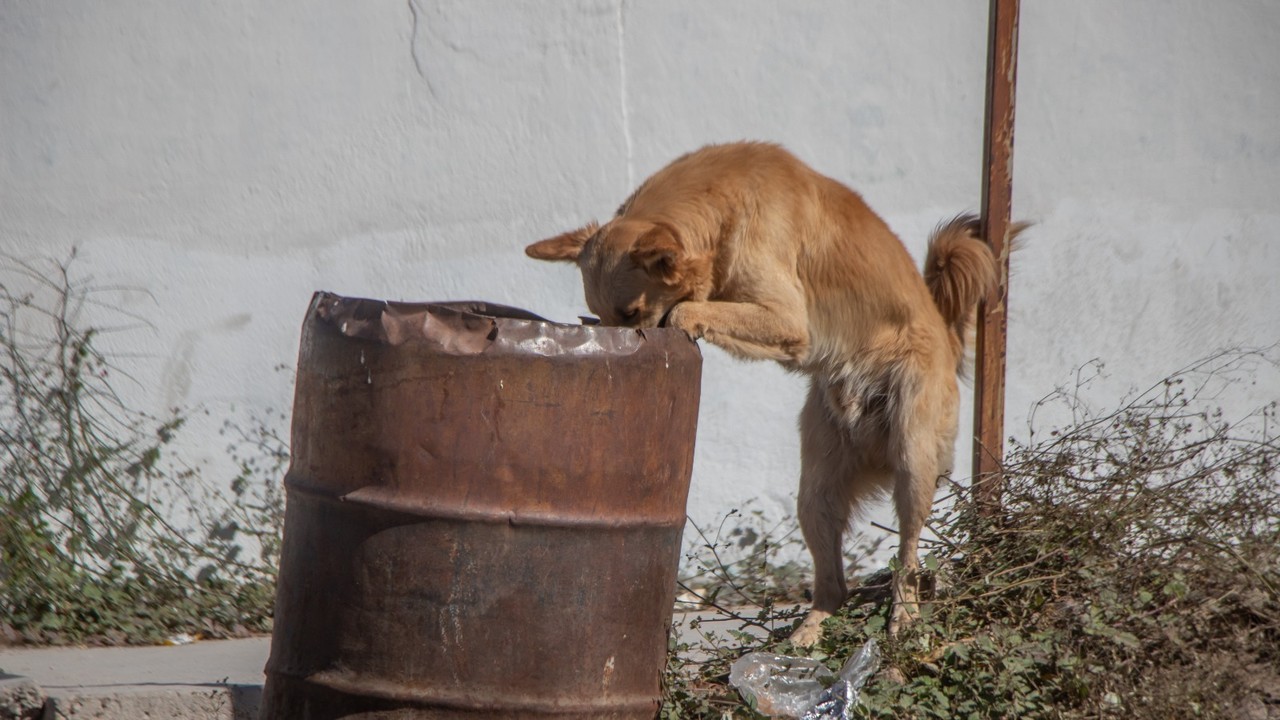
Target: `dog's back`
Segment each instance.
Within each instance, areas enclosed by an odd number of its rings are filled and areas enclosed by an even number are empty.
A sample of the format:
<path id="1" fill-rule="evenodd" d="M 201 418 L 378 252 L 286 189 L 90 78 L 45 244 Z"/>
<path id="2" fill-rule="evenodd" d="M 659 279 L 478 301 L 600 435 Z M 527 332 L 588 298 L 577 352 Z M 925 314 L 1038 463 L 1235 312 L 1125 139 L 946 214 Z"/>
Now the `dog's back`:
<path id="1" fill-rule="evenodd" d="M 678 158 L 649 178 L 619 209 L 619 216 L 639 218 L 680 228 L 682 241 L 692 255 L 711 254 L 715 288 L 708 299 L 728 301 L 757 300 L 786 288 L 802 294 L 810 345 L 803 365 L 811 370 L 847 363 L 851 357 L 903 352 L 900 340 L 904 328 L 946 348 L 952 368 L 959 362 L 971 308 L 995 280 L 995 262 L 985 244 L 977 238 L 973 218 L 961 217 L 934 232 L 924 277 L 889 226 L 852 189 L 815 171 L 780 146 L 767 143 L 745 142 L 708 146 Z"/>

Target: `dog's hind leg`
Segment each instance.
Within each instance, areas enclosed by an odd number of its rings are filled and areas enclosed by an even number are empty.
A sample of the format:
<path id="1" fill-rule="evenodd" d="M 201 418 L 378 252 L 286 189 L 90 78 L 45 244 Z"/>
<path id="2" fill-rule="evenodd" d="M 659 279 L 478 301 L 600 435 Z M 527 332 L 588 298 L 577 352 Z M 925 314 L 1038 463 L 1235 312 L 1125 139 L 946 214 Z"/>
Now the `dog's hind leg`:
<path id="1" fill-rule="evenodd" d="M 821 623 L 840 609 L 848 595 L 843 556 L 843 536 L 853 512 L 864 497 L 877 491 L 878 485 L 870 477 L 858 478 L 854 454 L 845 427 L 834 419 L 815 380 L 800 416 L 801 444 L 801 472 L 798 508 L 800 526 L 814 564 L 814 583 L 812 608 L 791 636 L 792 642 L 800 646 L 811 646 L 821 637 Z"/>
<path id="2" fill-rule="evenodd" d="M 945 385 L 913 400 L 914 406 L 901 419 L 897 441 L 899 447 L 894 475 L 893 499 L 899 525 L 898 569 L 893 578 L 893 606 L 888 630 L 892 635 L 918 616 L 920 569 L 918 550 L 920 537 L 931 511 L 938 480 L 950 473 L 953 460 L 956 429 L 955 419 L 958 396 L 953 384 L 949 389 Z"/>

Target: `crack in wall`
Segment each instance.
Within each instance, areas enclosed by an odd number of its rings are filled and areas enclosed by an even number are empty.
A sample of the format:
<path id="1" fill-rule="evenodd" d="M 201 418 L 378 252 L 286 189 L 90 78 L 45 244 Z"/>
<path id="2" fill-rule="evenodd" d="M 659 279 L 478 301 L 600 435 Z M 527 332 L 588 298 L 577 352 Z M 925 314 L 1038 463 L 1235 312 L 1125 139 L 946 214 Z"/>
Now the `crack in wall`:
<path id="1" fill-rule="evenodd" d="M 418 40 L 421 9 L 418 5 L 417 0 L 406 0 L 412 19 L 412 25 L 410 39 L 410 53 L 416 71 L 420 78 L 424 81 L 431 96 L 435 97 L 435 90 L 430 79 L 427 75 L 418 52 Z"/>

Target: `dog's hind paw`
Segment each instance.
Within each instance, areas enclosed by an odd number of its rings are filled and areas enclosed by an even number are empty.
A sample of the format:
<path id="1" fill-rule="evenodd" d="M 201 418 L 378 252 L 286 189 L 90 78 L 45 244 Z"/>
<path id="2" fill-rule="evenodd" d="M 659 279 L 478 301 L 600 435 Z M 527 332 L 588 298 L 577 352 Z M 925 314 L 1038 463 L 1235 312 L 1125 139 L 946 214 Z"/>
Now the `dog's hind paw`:
<path id="1" fill-rule="evenodd" d="M 806 616 L 799 626 L 790 636 L 790 642 L 797 647 L 810 647 L 817 643 L 822 637 L 822 622 L 829 617 L 832 617 L 830 613 L 812 609 Z"/>
<path id="2" fill-rule="evenodd" d="M 913 598 L 910 602 L 904 601 L 894 601 L 887 630 L 890 637 L 896 636 L 900 630 L 905 628 L 918 619 L 919 613 L 918 605 Z"/>

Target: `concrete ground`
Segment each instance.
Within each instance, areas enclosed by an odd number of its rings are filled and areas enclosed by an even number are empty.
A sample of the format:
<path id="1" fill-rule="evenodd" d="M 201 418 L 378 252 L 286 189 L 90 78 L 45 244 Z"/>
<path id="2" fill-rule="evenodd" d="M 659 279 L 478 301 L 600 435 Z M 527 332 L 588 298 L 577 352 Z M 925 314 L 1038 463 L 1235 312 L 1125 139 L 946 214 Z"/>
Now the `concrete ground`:
<path id="1" fill-rule="evenodd" d="M 0 718 L 29 717 L 60 720 L 145 718 L 256 719 L 270 644 L 269 636 L 234 640 L 202 641 L 180 646 L 95 648 L 0 648 L 0 710 Z M 13 679 L 15 675 L 33 683 L 44 710 L 28 711 L 33 695 L 29 685 Z"/>
<path id="2" fill-rule="evenodd" d="M 257 718 L 264 679 L 263 670 L 270 650 L 270 638 L 265 636 L 244 639 L 203 641 L 177 646 L 92 648 L 68 647 L 46 648 L 0 648 L 0 720 L 36 718 L 43 720 L 120 720 L 140 718 L 243 720 Z M 697 647 L 702 639 L 689 626 L 697 613 L 676 613 L 675 622 L 684 640 Z M 715 621 L 711 615 L 703 614 L 703 630 L 723 632 L 738 624 Z"/>

